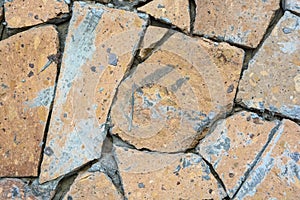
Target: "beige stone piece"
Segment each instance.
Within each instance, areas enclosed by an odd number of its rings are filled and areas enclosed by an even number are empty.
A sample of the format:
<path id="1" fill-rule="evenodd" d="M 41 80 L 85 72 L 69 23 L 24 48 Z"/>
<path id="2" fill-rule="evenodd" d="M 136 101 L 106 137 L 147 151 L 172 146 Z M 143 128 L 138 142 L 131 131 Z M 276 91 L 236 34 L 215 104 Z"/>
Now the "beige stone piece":
<path id="1" fill-rule="evenodd" d="M 145 152 L 117 147 L 116 148 L 115 152 L 120 173 L 122 180 L 125 195 L 129 200 L 134 199 L 189 199 L 193 200 L 200 199 L 221 199 L 225 197 L 225 193 L 212 174 L 209 168 L 199 155 L 191 154 L 166 154 Z"/>
<path id="2" fill-rule="evenodd" d="M 31 1 L 27 0 L 13 0 L 11 1 L 5 1 L 4 5 L 5 11 L 5 19 L 7 23 L 8 28 L 19 28 L 31 26 L 39 24 L 44 23 L 52 19 L 59 18 L 65 18 L 68 16 L 69 10 L 68 6 L 64 0 L 59 1 L 57 0 L 35 0 Z"/>
<path id="3" fill-rule="evenodd" d="M 183 31 L 188 32 L 190 28 L 190 22 L 189 5 L 189 1 L 185 0 L 154 0 L 141 7 L 138 8 L 139 11 L 143 11 L 157 19 L 176 26 L 183 30 Z"/>
<path id="4" fill-rule="evenodd" d="M 69 192 L 65 195 L 64 199 L 67 200 L 71 199 L 74 200 L 80 200 L 84 199 L 93 200 L 98 200 L 102 199 L 109 200 L 119 200 L 123 199 L 120 193 L 118 192 L 108 176 L 101 172 L 97 172 L 93 173 L 89 172 L 83 172 L 78 175 L 71 187 Z"/>
<path id="5" fill-rule="evenodd" d="M 289 10 L 297 13 L 300 14 L 300 0 L 284 0 L 284 6 L 285 10 Z"/>
<path id="6" fill-rule="evenodd" d="M 231 198 L 237 190 L 239 186 L 245 179 L 245 174 L 250 168 L 253 165 L 256 158 L 267 142 L 270 134 L 272 134 L 272 131 L 276 131 L 276 122 L 271 122 L 265 121 L 253 113 L 243 111 L 232 116 L 224 120 L 219 121 L 214 131 L 200 142 L 197 149 L 200 155 L 211 163 L 225 185 L 228 194 Z"/>
<path id="7" fill-rule="evenodd" d="M 58 83 L 56 96 L 45 150 L 45 155 L 42 164 L 40 180 L 42 182 L 48 181 L 70 172 L 90 161 L 99 158 L 101 154 L 102 143 L 106 135 L 107 125 L 107 115 L 116 91 L 116 89 L 128 68 L 131 64 L 141 36 L 147 23 L 145 19 L 140 18 L 136 13 L 108 8 L 100 4 L 96 4 L 80 2 L 74 2 L 73 15 L 70 24 L 66 41 L 66 45 L 63 57 L 60 77 Z"/>
<path id="8" fill-rule="evenodd" d="M 112 107 L 111 114 L 111 118 L 113 125 L 112 132 L 139 149 L 145 148 L 157 151 L 166 152 L 175 152 L 184 150 L 194 147 L 197 143 L 206 133 L 205 129 L 214 121 L 227 112 L 231 111 L 234 97 L 242 66 L 244 52 L 240 49 L 231 46 L 225 43 L 216 43 L 206 40 L 191 38 L 180 33 L 175 33 L 151 55 L 145 62 L 141 63 L 133 73 L 125 80 L 120 85 L 118 91 L 117 98 Z M 158 31 L 154 28 L 147 30 L 145 37 L 146 44 L 150 44 Z M 153 31 L 151 35 L 148 31 Z M 166 32 L 163 29 L 161 33 Z"/>
<path id="9" fill-rule="evenodd" d="M 269 1 L 261 0 L 248 1 L 240 0 L 196 0 L 196 15 L 194 27 L 194 33 L 220 39 L 253 48 L 257 47 L 264 35 L 270 23 L 274 16 L 276 10 L 280 10 L 280 0 L 267 0 Z"/>
<path id="10" fill-rule="evenodd" d="M 24 182 L 19 179 L 5 178 L 7 179 L 1 179 L 0 182 L 0 199 L 3 200 L 17 200 L 21 199 L 28 200 L 41 200 L 41 198 L 38 198 L 33 195 L 27 190 L 26 185 Z"/>
<path id="11" fill-rule="evenodd" d="M 289 120 L 283 120 L 283 123 L 264 152 L 258 163 L 251 172 L 248 179 L 243 185 L 240 191 L 237 195 L 237 199 L 300 199 L 300 179 L 299 175 L 300 169 L 300 144 L 299 140 L 300 134 L 300 126 Z"/>
<path id="12" fill-rule="evenodd" d="M 33 28 L 0 41 L 0 138 L 0 176 L 20 177 L 25 176 L 38 176 L 38 167 L 40 160 L 44 132 L 49 112 L 49 108 L 54 96 L 54 87 L 57 70 L 56 63 L 48 61 L 58 53 L 59 44 L 57 31 L 54 26 L 46 26 L 38 28 Z M 40 71 L 49 63 L 49 67 L 42 72 Z"/>
<path id="13" fill-rule="evenodd" d="M 270 35 L 250 62 L 248 68 L 244 73 L 239 86 L 239 91 L 237 97 L 237 101 L 240 102 L 249 108 L 255 108 L 264 111 L 265 109 L 275 113 L 296 119 L 300 119 L 300 73 L 299 69 L 300 65 L 300 17 L 299 17 L 287 11 L 277 24 Z"/>

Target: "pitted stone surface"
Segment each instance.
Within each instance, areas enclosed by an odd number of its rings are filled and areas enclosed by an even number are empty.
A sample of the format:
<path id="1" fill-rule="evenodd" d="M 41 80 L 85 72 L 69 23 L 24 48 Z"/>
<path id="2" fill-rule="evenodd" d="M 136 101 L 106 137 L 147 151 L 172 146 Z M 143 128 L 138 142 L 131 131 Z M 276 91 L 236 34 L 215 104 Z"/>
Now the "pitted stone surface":
<path id="1" fill-rule="evenodd" d="M 300 14 L 300 0 L 285 0 L 284 6 L 286 11 L 287 10 L 293 11 L 299 14 Z"/>
<path id="2" fill-rule="evenodd" d="M 117 86 L 131 63 L 144 28 L 147 22 L 136 14 L 121 10 L 111 9 L 99 4 L 91 4 L 80 2 L 74 2 L 73 15 L 69 27 L 65 50 L 62 63 L 61 74 L 58 83 L 57 92 L 52 115 L 41 171 L 40 181 L 43 182 L 51 180 L 74 170 L 88 162 L 101 156 L 101 150 L 103 141 L 106 135 L 106 125 L 107 115 Z"/>
<path id="3" fill-rule="evenodd" d="M 264 152 L 259 162 L 251 172 L 248 179 L 243 185 L 240 191 L 237 195 L 237 199 L 300 199 L 300 195 L 299 191 L 300 187 L 300 178 L 299 174 L 300 170 L 300 144 L 299 140 L 300 134 L 300 126 L 293 122 L 288 120 L 283 120 L 283 123 Z"/>
<path id="4" fill-rule="evenodd" d="M 69 192 L 65 195 L 64 199 L 67 200 L 81 200 L 85 199 L 92 200 L 98 200 L 102 199 L 109 200 L 119 200 L 123 199 L 120 193 L 118 192 L 108 176 L 101 172 L 89 173 L 91 172 L 84 172 L 79 174 L 75 181 L 72 185 Z"/>
<path id="5" fill-rule="evenodd" d="M 236 89 L 239 78 L 243 60 L 243 50 L 231 46 L 225 43 L 216 44 L 208 40 L 196 39 L 191 38 L 180 33 L 175 33 L 144 62 L 139 65 L 136 70 L 127 79 L 123 81 L 119 87 L 116 102 L 112 105 L 111 118 L 113 125 L 112 132 L 139 149 L 145 148 L 157 151 L 168 152 L 172 152 L 181 151 L 193 147 L 198 140 L 206 134 L 205 128 L 222 115 L 231 110 Z M 152 37 L 148 40 L 151 41 L 153 36 L 147 31 L 145 41 L 148 41 L 147 36 Z M 157 29 L 149 29 L 153 34 L 157 34 Z"/>
<path id="6" fill-rule="evenodd" d="M 300 17 L 297 16 L 287 11 L 278 23 L 255 56 L 250 62 L 248 68 L 244 73 L 239 86 L 239 91 L 237 97 L 237 101 L 240 102 L 250 108 L 255 108 L 262 111 L 266 109 L 294 119 L 300 119 L 300 73 L 299 69 L 300 65 Z"/>
<path id="7" fill-rule="evenodd" d="M 276 123 L 265 121 L 253 113 L 243 111 L 232 116 L 224 120 L 219 121 L 214 131 L 200 142 L 197 149 L 200 155 L 210 162 L 224 183 L 230 198 L 235 193 L 239 186 L 245 178 L 244 176 L 246 172 L 253 164 L 256 157 L 267 142 L 270 134 L 272 134 L 272 131 L 276 131 Z"/>
<path id="8" fill-rule="evenodd" d="M 19 28 L 31 26 L 43 23 L 55 18 L 65 18 L 68 16 L 69 10 L 68 6 L 64 0 L 59 1 L 57 0 L 37 0 L 31 1 L 25 0 L 27 1 L 21 0 L 14 0 L 10 1 L 5 1 L 4 8 L 5 6 L 5 19 L 9 28 Z"/>
<path id="9" fill-rule="evenodd" d="M 40 73 L 44 65 L 49 62 L 48 58 L 57 54 L 58 48 L 58 35 L 54 26 L 45 26 L 38 28 L 34 28 L 24 32 L 14 35 L 7 39 L 0 41 L 0 136 L 0 176 L 8 176 L 12 177 L 17 176 L 37 176 L 41 152 L 42 142 L 50 105 L 54 96 L 54 86 L 57 70 L 56 65 L 53 61 L 48 68 Z"/>
<path id="10" fill-rule="evenodd" d="M 232 0 L 228 1 L 220 0 L 196 0 L 196 15 L 194 29 L 194 33 L 211 37 L 217 38 L 253 48 L 257 47 L 264 35 L 275 13 L 280 7 L 280 0 L 255 0 L 250 2 L 242 0 Z"/>
<path id="11" fill-rule="evenodd" d="M 8 179 L 4 179 L 0 180 L 0 199 L 3 200 L 17 200 L 21 199 L 32 200 L 41 200 L 41 198 L 38 198 L 28 191 L 27 185 L 22 181 L 18 179 L 6 178 Z"/>
<path id="12" fill-rule="evenodd" d="M 164 154 L 144 152 L 116 147 L 115 152 L 121 177 L 123 184 L 125 196 L 129 199 L 221 199 L 226 196 L 224 191 L 214 178 L 209 168 L 199 155 L 191 154 Z"/>
<path id="13" fill-rule="evenodd" d="M 183 30 L 183 31 L 188 32 L 190 28 L 190 24 L 189 5 L 189 1 L 187 0 L 154 0 L 143 6 L 137 9 L 140 11 L 143 11 L 156 18 L 167 23 L 172 24 L 178 27 Z"/>

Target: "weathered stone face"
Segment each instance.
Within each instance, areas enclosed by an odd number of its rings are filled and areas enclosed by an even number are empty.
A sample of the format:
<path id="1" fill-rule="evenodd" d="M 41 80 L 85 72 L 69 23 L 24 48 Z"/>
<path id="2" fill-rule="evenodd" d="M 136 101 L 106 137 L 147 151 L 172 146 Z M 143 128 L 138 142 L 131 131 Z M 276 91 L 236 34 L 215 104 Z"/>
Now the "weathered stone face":
<path id="1" fill-rule="evenodd" d="M 175 33 L 144 62 L 140 64 L 134 72 L 127 79 L 123 81 L 119 87 L 116 102 L 112 105 L 111 116 L 113 126 L 112 133 L 117 135 L 126 141 L 140 149 L 145 148 L 157 151 L 168 152 L 172 152 L 181 151 L 193 147 L 198 140 L 205 135 L 205 128 L 222 115 L 231 110 L 235 93 L 241 70 L 243 57 L 243 51 L 237 48 L 224 43 L 217 44 L 207 40 L 195 39 L 191 38 L 180 33 Z M 165 29 L 159 30 L 155 28 L 150 30 L 152 34 L 147 31 L 142 53 L 150 46 L 157 32 L 164 33 Z"/>
<path id="2" fill-rule="evenodd" d="M 37 0 L 31 1 L 15 0 L 10 1 L 5 1 L 4 8 L 5 6 L 5 19 L 9 28 L 19 28 L 31 26 L 43 23 L 55 18 L 64 18 L 68 17 L 69 9 L 67 5 L 64 0 L 60 1 L 54 0 Z"/>
<path id="3" fill-rule="evenodd" d="M 252 60 L 250 60 L 249 67 L 244 73 L 239 86 L 239 91 L 237 97 L 237 101 L 250 108 L 255 108 L 262 111 L 266 109 L 273 112 L 296 119 L 300 119 L 300 74 L 299 70 L 300 62 L 300 17 L 294 15 L 287 11 L 280 20 L 272 32 Z"/>
<path id="4" fill-rule="evenodd" d="M 117 87 L 131 63 L 145 25 L 146 21 L 134 13 L 108 8 L 100 4 L 89 4 L 81 2 L 74 2 L 73 15 L 70 23 L 62 65 L 61 74 L 58 83 L 57 92 L 52 115 L 42 167 L 40 180 L 43 182 L 54 179 L 75 169 L 88 162 L 101 156 L 102 143 L 106 135 L 106 122 L 109 109 Z"/>
<path id="5" fill-rule="evenodd" d="M 300 199 L 299 186 L 300 179 L 299 175 L 300 167 L 300 145 L 299 141 L 300 133 L 300 126 L 293 122 L 288 120 L 283 120 L 283 123 L 264 152 L 259 162 L 251 172 L 248 179 L 243 185 L 240 191 L 237 195 L 237 199 L 258 199 Z"/>
<path id="6" fill-rule="evenodd" d="M 8 178 L 6 179 L 4 179 L 0 180 L 0 199 L 3 200 L 19 199 L 34 200 L 38 200 L 40 199 L 36 197 L 27 191 L 26 184 L 22 181 L 18 179 L 14 179 Z"/>
<path id="7" fill-rule="evenodd" d="M 165 154 L 144 152 L 117 147 L 115 152 L 124 189 L 125 196 L 129 199 L 191 199 L 220 199 L 226 196 L 220 185 L 218 185 L 209 168 L 199 155 L 191 154 Z"/>
<path id="8" fill-rule="evenodd" d="M 284 3 L 284 9 L 287 10 L 293 11 L 299 14 L 300 14 L 300 1 L 298 0 L 285 0 Z"/>
<path id="9" fill-rule="evenodd" d="M 275 13 L 280 7 L 280 0 L 271 0 L 267 1 L 261 0 L 250 1 L 238 0 L 225 1 L 221 0 L 196 0 L 196 15 L 194 27 L 194 33 L 211 37 L 218 38 L 248 47 L 255 48 L 262 39 Z"/>
<path id="10" fill-rule="evenodd" d="M 55 62 L 50 63 L 48 58 L 58 53 L 58 36 L 54 26 L 46 26 L 38 28 L 34 28 L 24 32 L 15 35 L 5 40 L 0 41 L 0 142 L 0 176 L 37 176 L 45 127 L 49 112 L 49 108 L 54 96 L 54 86 L 57 70 Z M 42 68 L 48 63 L 48 68 L 41 72 Z"/>

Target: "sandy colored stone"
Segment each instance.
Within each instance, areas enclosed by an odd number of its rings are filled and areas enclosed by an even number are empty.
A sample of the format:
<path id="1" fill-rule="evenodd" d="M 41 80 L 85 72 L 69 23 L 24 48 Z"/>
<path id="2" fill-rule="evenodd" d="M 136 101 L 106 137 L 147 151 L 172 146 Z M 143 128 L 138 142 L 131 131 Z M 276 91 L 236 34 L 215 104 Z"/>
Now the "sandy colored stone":
<path id="1" fill-rule="evenodd" d="M 218 183 L 210 171 L 208 165 L 202 160 L 200 156 L 193 154 L 164 154 L 144 152 L 116 147 L 115 152 L 124 189 L 125 196 L 129 199 L 189 199 L 193 200 L 200 199 L 222 199 L 225 195 L 224 191 Z"/>
<path id="2" fill-rule="evenodd" d="M 190 22 L 189 5 L 189 1 L 187 0 L 154 0 L 141 7 L 138 8 L 139 11 L 141 11 L 145 12 L 159 20 L 172 24 L 178 27 L 184 31 L 188 32 L 190 28 Z"/>
<path id="3" fill-rule="evenodd" d="M 58 51 L 58 35 L 54 26 L 46 26 L 38 28 L 34 28 L 24 32 L 12 36 L 7 39 L 0 41 L 0 136 L 0 176 L 19 176 L 38 176 L 38 167 L 40 159 L 42 142 L 50 105 L 53 99 L 54 93 L 54 86 L 57 68 L 54 62 L 43 72 L 39 73 L 46 63 L 49 62 L 48 57 L 52 55 L 56 55 Z"/>
<path id="4" fill-rule="evenodd" d="M 58 82 L 57 91 L 45 150 L 44 151 L 45 155 L 42 164 L 40 180 L 42 182 L 48 181 L 70 172 L 88 162 L 101 156 L 101 150 L 103 141 L 106 135 L 106 122 L 109 109 L 117 87 L 125 72 L 131 63 L 145 25 L 146 21 L 134 13 L 121 10 L 111 9 L 99 4 L 90 4 L 82 2 L 75 2 L 73 9 L 73 16 L 70 23 L 62 64 L 60 77 Z"/>
<path id="5" fill-rule="evenodd" d="M 0 3 L 0 22 L 3 18 L 4 13 L 3 10 L 3 6 L 4 2 L 1 0 Z M 0 26 L 1 26 L 1 25 L 0 24 Z"/>
<path id="6" fill-rule="evenodd" d="M 22 181 L 18 179 L 6 178 L 8 179 L 4 179 L 0 180 L 0 199 L 3 200 L 17 200 L 21 199 L 28 200 L 41 200 L 41 198 L 38 198 L 33 195 L 28 189 L 27 185 Z"/>
<path id="7" fill-rule="evenodd" d="M 67 200 L 71 199 L 74 200 L 80 200 L 84 199 L 95 200 L 103 199 L 108 200 L 121 200 L 122 198 L 121 194 L 118 192 L 108 176 L 101 172 L 97 172 L 93 173 L 89 172 L 83 172 L 78 175 L 71 187 L 69 192 L 65 195 L 64 199 Z"/>
<path id="8" fill-rule="evenodd" d="M 117 99 L 112 106 L 111 115 L 112 124 L 113 124 L 112 132 L 139 149 L 145 148 L 157 151 L 168 152 L 175 152 L 184 150 L 195 146 L 199 139 L 205 135 L 205 128 L 222 115 L 231 110 L 236 89 L 239 78 L 243 60 L 243 50 L 231 46 L 225 43 L 219 44 L 206 40 L 191 38 L 180 33 L 174 33 L 170 38 L 151 55 L 145 62 L 141 63 L 133 73 L 119 85 Z M 155 37 L 146 32 L 145 41 L 148 41 L 147 37 Z M 157 29 L 150 29 L 147 31 L 153 31 L 153 35 L 157 33 Z"/>
<path id="9" fill-rule="evenodd" d="M 299 14 L 300 14 L 300 0 L 285 0 L 284 2 L 284 6 L 285 10 L 288 10 L 293 11 Z"/>
<path id="10" fill-rule="evenodd" d="M 300 199 L 300 178 L 299 174 L 300 170 L 300 144 L 299 140 L 300 134 L 300 126 L 293 122 L 288 120 L 284 120 L 278 132 L 275 135 L 263 154 L 259 162 L 251 172 L 248 179 L 243 185 L 240 191 L 237 195 L 237 199 Z"/>
<path id="11" fill-rule="evenodd" d="M 211 163 L 218 174 L 224 183 L 230 197 L 232 197 L 237 190 L 239 186 L 245 179 L 245 173 L 250 169 L 259 153 L 267 142 L 270 134 L 277 129 L 276 122 L 271 122 L 265 121 L 253 113 L 243 111 L 232 116 L 224 120 L 219 121 L 214 131 L 200 142 L 197 148 L 197 150 L 200 154 L 202 156 Z"/>
<path id="12" fill-rule="evenodd" d="M 249 108 L 255 108 L 262 111 L 266 109 L 273 112 L 296 119 L 300 119 L 300 73 L 299 69 L 300 65 L 300 17 L 294 15 L 287 11 L 277 24 L 271 33 L 257 53 L 249 63 L 248 69 L 244 73 L 239 86 L 239 91 L 237 97 L 237 101 L 240 102 Z"/>
<path id="13" fill-rule="evenodd" d="M 59 18 L 65 18 L 68 16 L 69 10 L 68 6 L 64 0 L 59 1 L 57 0 L 36 0 L 32 1 L 26 0 L 13 0 L 11 1 L 5 1 L 4 5 L 5 11 L 5 19 L 7 23 L 8 28 L 19 28 L 31 26 L 39 24 L 44 23 L 52 19 Z"/>
<path id="14" fill-rule="evenodd" d="M 280 9 L 280 0 L 256 0 L 252 1 L 236 0 L 231 0 L 227 1 L 221 0 L 196 0 L 196 15 L 194 27 L 194 33 L 220 39 L 253 48 L 257 47 L 264 35 L 274 15 L 276 10 Z"/>

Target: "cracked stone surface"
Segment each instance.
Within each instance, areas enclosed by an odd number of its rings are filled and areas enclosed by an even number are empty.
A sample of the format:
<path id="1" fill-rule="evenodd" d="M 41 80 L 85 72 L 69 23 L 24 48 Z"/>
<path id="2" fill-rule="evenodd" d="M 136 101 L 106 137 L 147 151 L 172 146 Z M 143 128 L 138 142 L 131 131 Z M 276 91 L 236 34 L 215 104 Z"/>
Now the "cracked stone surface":
<path id="1" fill-rule="evenodd" d="M 16 0 L 10 1 L 5 1 L 4 5 L 5 11 L 5 20 L 9 28 L 19 28 L 31 26 L 39 24 L 44 23 L 52 19 L 66 18 L 68 16 L 69 10 L 68 6 L 64 0 L 60 1 L 54 0 L 36 0 L 32 1 Z"/>
<path id="2" fill-rule="evenodd" d="M 298 0 L 285 0 L 284 3 L 284 8 L 287 10 L 293 11 L 299 14 L 300 14 L 300 1 Z"/>
<path id="3" fill-rule="evenodd" d="M 258 109 L 262 111 L 265 109 L 295 119 L 300 119 L 300 73 L 299 69 L 300 63 L 300 17 L 297 16 L 287 11 L 278 23 L 257 53 L 249 63 L 249 67 L 244 73 L 239 86 L 239 91 L 236 100 L 242 102 L 246 107 Z"/>
<path id="4" fill-rule="evenodd" d="M 163 154 L 147 152 L 143 152 L 119 147 L 116 147 L 115 152 L 123 184 L 125 196 L 129 199 L 191 199 L 209 199 L 207 198 L 220 199 L 225 197 L 225 193 L 214 178 L 209 168 L 199 155 L 191 154 Z"/>
<path id="5" fill-rule="evenodd" d="M 48 68 L 40 73 L 44 65 L 49 62 L 48 57 L 57 54 L 58 48 L 58 35 L 55 27 L 51 25 L 38 28 L 33 28 L 27 31 L 20 33 L 0 42 L 0 121 L 0 176 L 37 176 L 43 138 L 50 105 L 52 101 L 54 93 L 54 86 L 57 70 L 56 65 L 53 61 Z"/>
<path id="6" fill-rule="evenodd" d="M 88 162 L 101 156 L 101 147 L 106 134 L 106 121 L 108 112 L 117 87 L 131 63 L 140 38 L 147 21 L 140 17 L 136 14 L 125 11 L 108 8 L 100 4 L 91 4 L 80 2 L 74 2 L 73 15 L 70 23 L 62 65 L 61 74 L 58 83 L 56 96 L 43 160 L 40 179 L 41 182 L 49 181 L 74 170 Z M 122 40 L 124 36 L 128 39 L 126 41 Z M 118 19 L 118 23 L 114 22 Z"/>
<path id="7" fill-rule="evenodd" d="M 227 1 L 219 0 L 195 0 L 196 6 L 196 13 L 194 29 L 194 33 L 224 40 L 249 47 L 254 48 L 256 47 L 262 39 L 275 13 L 280 7 L 280 0 L 271 0 L 267 1 L 263 0 L 257 0 L 248 2 L 241 0 L 231 0 Z"/>
<path id="8" fill-rule="evenodd" d="M 254 113 L 244 111 L 236 114 L 224 120 L 219 121 L 214 131 L 199 143 L 197 150 L 201 156 L 202 156 L 211 163 L 218 174 L 224 183 L 230 197 L 233 197 L 239 186 L 245 179 L 245 173 L 253 164 L 256 158 L 267 142 L 269 137 L 277 129 L 276 122 L 271 122 L 265 121 Z"/>

